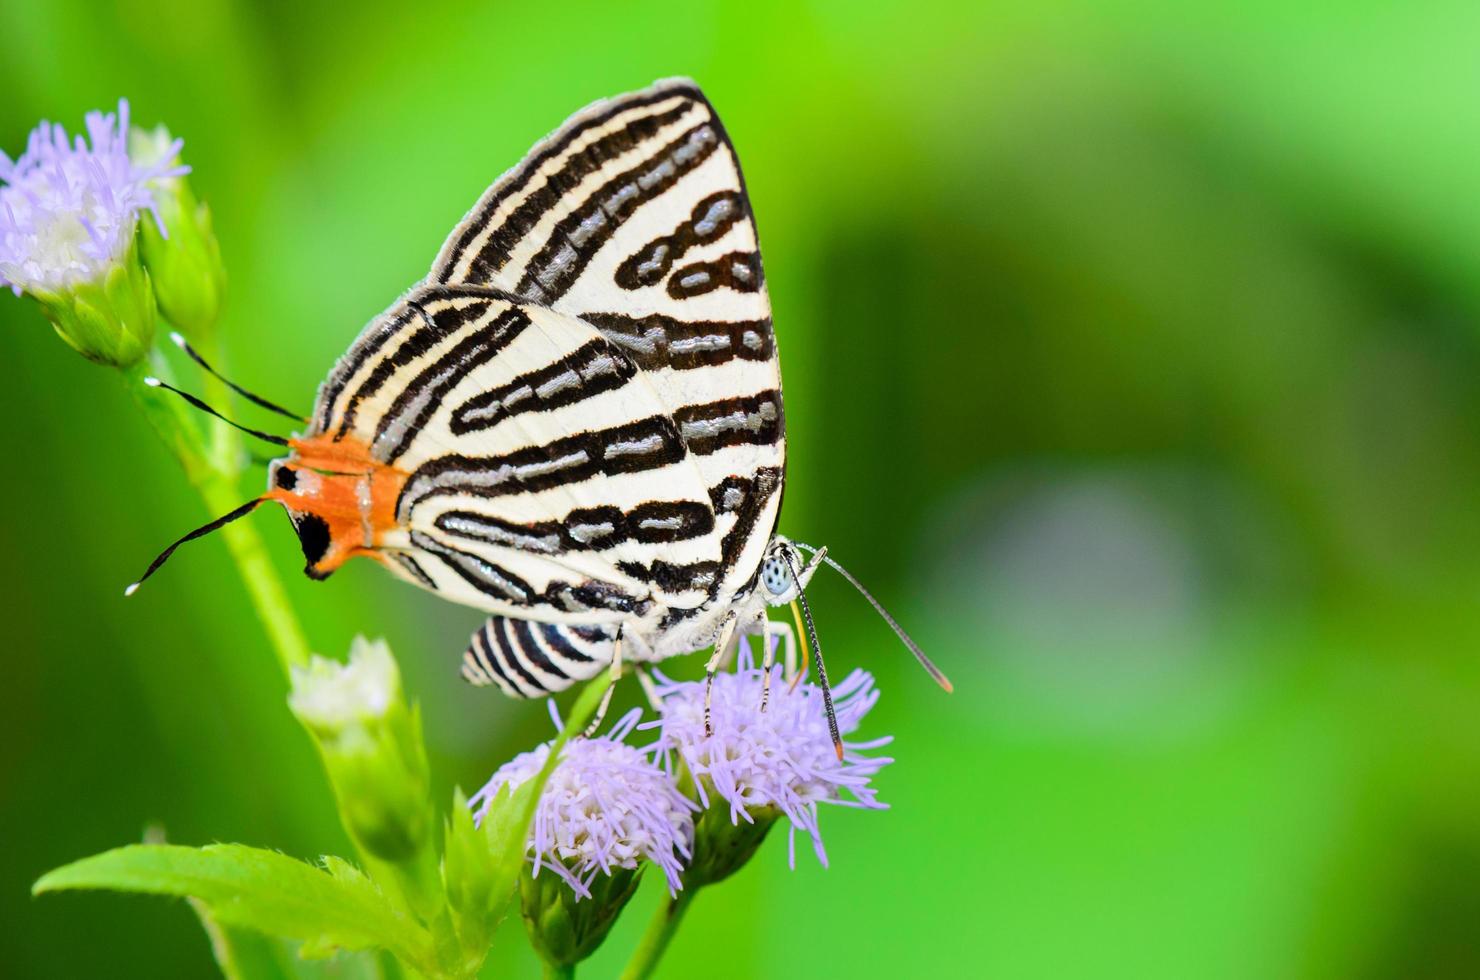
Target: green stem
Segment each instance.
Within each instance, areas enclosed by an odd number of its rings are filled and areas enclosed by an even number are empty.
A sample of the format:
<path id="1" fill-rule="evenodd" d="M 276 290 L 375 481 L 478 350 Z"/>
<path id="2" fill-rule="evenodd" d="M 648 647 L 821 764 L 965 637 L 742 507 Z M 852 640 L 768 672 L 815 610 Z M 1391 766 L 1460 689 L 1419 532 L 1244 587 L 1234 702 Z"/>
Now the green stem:
<path id="1" fill-rule="evenodd" d="M 125 383 L 159 436 L 180 461 L 190 482 L 196 487 L 213 516 L 228 512 L 242 503 L 236 479 L 238 474 L 225 469 L 225 461 L 233 455 L 222 450 L 219 435 L 215 451 L 209 457 L 203 450 L 202 436 L 188 406 L 176 396 L 145 386 L 142 379 L 153 369 L 162 370 L 163 364 L 157 358 L 148 366 L 142 363 L 124 371 Z M 255 526 L 239 520 L 222 529 L 222 534 L 285 674 L 291 666 L 307 664 L 310 646 Z"/>
<path id="2" fill-rule="evenodd" d="M 548 980 L 559 980 L 559 978 L 574 978 L 575 974 L 575 965 L 558 966 L 546 962 L 543 967 L 542 976 Z"/>
<path id="3" fill-rule="evenodd" d="M 621 976 L 622 980 L 644 980 L 652 975 L 673 937 L 683 917 L 697 892 L 696 889 L 679 891 L 677 897 L 665 900 L 658 908 L 639 945 Z"/>
<path id="4" fill-rule="evenodd" d="M 223 535 L 249 593 L 250 598 L 276 652 L 285 675 L 294 666 L 307 665 L 310 655 L 310 646 L 257 528 L 245 522 L 236 522 L 223 528 Z M 213 481 L 199 489 L 213 513 L 224 513 L 243 502 L 236 499 L 238 493 L 233 482 L 220 483 Z"/>

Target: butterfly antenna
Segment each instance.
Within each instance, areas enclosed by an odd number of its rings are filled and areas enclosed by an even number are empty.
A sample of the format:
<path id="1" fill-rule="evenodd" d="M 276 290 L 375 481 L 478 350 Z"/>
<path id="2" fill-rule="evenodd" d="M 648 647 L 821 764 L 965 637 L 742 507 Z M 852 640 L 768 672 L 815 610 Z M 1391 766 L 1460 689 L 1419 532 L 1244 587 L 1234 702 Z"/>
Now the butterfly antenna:
<path id="1" fill-rule="evenodd" d="M 842 761 L 844 757 L 844 748 L 840 737 L 828 679 L 820 645 L 804 592 L 801 587 L 800 571 L 793 556 L 789 550 L 781 549 L 793 578 L 798 587 L 798 599 L 806 625 L 813 652 L 814 661 L 818 675 L 830 735 L 838 760 Z"/>
<path id="2" fill-rule="evenodd" d="M 171 332 L 170 339 L 204 370 L 218 379 L 233 391 L 255 404 L 280 415 L 298 422 L 306 422 L 307 418 L 284 408 L 247 390 L 225 377 L 210 364 L 188 342 L 179 332 Z"/>
<path id="3" fill-rule="evenodd" d="M 231 420 L 197 397 L 152 376 L 144 378 L 144 383 L 151 387 L 162 388 L 183 398 L 193 406 L 247 434 L 275 445 L 288 446 L 290 442 L 287 438 L 253 429 Z"/>
<path id="4" fill-rule="evenodd" d="M 181 545 L 211 533 L 232 522 L 247 515 L 267 498 L 255 498 L 225 515 L 219 517 L 179 538 L 154 559 L 141 577 L 124 590 L 125 596 L 131 596 L 141 584 L 156 572 L 172 555 Z"/>
<path id="5" fill-rule="evenodd" d="M 948 693 L 953 692 L 953 685 L 946 675 L 934 664 L 918 645 L 884 607 L 862 584 L 859 580 L 840 564 L 824 553 L 820 556 L 824 562 L 842 575 L 873 607 L 915 657 L 919 663 L 938 685 Z M 792 543 L 816 554 L 820 549 L 793 540 Z"/>

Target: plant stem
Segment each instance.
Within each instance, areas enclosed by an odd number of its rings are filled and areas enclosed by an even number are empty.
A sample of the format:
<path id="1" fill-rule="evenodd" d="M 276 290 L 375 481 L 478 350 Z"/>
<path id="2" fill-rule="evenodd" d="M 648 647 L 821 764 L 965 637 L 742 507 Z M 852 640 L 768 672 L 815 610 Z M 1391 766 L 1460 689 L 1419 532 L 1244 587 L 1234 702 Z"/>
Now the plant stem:
<path id="1" fill-rule="evenodd" d="M 126 385 L 160 438 L 180 461 L 189 480 L 201 495 L 212 515 L 224 513 L 240 505 L 235 471 L 227 470 L 225 461 L 235 455 L 224 449 L 218 433 L 216 450 L 208 456 L 204 449 L 202 436 L 188 406 L 174 395 L 147 387 L 142 381 L 151 368 L 163 372 L 164 363 L 156 357 L 148 368 L 142 363 L 123 372 Z M 221 531 L 285 675 L 291 666 L 306 664 L 309 657 L 309 644 L 255 526 L 238 520 Z"/>
<path id="2" fill-rule="evenodd" d="M 559 978 L 574 978 L 575 974 L 575 969 L 574 965 L 559 966 L 553 965 L 547 962 L 543 966 L 542 976 L 548 980 L 559 980 Z"/>
<path id="3" fill-rule="evenodd" d="M 697 891 L 693 889 L 680 891 L 677 897 L 665 900 L 658 908 L 638 947 L 621 975 L 622 980 L 645 980 L 650 977 L 669 944 Z"/>
<path id="4" fill-rule="evenodd" d="M 256 527 L 244 522 L 236 522 L 223 528 L 223 535 L 259 617 L 277 654 L 280 664 L 286 676 L 290 667 L 307 665 L 310 655 L 309 643 Z M 234 482 L 212 482 L 198 488 L 213 513 L 223 513 L 238 505 Z"/>

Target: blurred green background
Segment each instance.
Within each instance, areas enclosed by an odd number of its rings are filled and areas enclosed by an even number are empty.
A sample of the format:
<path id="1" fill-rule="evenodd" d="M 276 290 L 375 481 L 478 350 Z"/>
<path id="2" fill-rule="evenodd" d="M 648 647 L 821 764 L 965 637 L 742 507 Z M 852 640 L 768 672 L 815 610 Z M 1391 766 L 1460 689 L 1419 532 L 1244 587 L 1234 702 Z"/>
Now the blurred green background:
<path id="1" fill-rule="evenodd" d="M 829 547 L 883 597 L 957 682 L 952 698 L 936 692 L 857 596 L 820 574 L 813 601 L 835 673 L 859 664 L 877 672 L 885 695 L 863 734 L 895 733 L 897 762 L 878 779 L 889 812 L 825 812 L 830 871 L 803 855 L 790 873 L 780 834 L 736 880 L 702 896 L 671 951 L 666 976 L 1443 977 L 1480 976 L 1480 228 L 1480 9 L 1472 4 L 1236 4 L 1192 13 L 1175 3 L 802 3 L 609 4 L 114 2 L 0 2 L 0 146 L 15 154 L 39 117 L 68 123 L 128 95 L 140 124 L 164 121 L 184 140 L 196 190 L 212 204 L 233 284 L 224 330 L 234 373 L 265 395 L 300 407 L 364 322 L 424 273 L 446 233 L 494 177 L 578 106 L 677 73 L 699 79 L 722 114 L 744 160 L 761 231 L 785 369 L 791 459 L 783 530 Z M 310 743 L 284 709 L 284 682 L 219 540 L 194 546 L 134 601 L 120 592 L 161 545 L 208 516 L 111 375 L 58 344 L 31 304 L 3 296 L 0 566 L 7 658 L 0 696 L 0 959 L 14 976 L 201 976 L 213 970 L 206 940 L 183 903 L 108 895 L 28 896 L 41 871 L 162 827 L 175 842 L 242 841 L 301 855 L 349 851 Z M 425 711 L 439 796 L 480 784 L 497 764 L 548 735 L 545 709 L 463 686 L 455 664 L 478 615 L 398 584 L 367 562 L 309 583 L 285 519 L 264 510 L 261 523 L 318 650 L 340 656 L 357 630 L 389 638 Z M 613 975 L 660 896 L 652 880 L 586 973 Z M 517 926 L 501 933 L 488 976 L 532 976 L 536 965 Z"/>

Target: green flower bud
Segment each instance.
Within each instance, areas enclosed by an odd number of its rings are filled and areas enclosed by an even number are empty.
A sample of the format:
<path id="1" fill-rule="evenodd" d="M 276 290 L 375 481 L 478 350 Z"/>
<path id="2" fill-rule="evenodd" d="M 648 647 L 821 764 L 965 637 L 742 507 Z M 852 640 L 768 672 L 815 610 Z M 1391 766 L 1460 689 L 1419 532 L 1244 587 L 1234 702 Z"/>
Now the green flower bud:
<path id="1" fill-rule="evenodd" d="M 149 275 L 140 264 L 136 245 L 130 244 L 120 259 L 103 270 L 96 280 L 73 283 L 53 289 L 33 284 L 28 290 L 62 339 L 86 358 L 96 363 L 121 368 L 135 364 L 146 355 L 152 343 L 156 323 L 155 304 Z"/>
<path id="2" fill-rule="evenodd" d="M 636 892 L 641 870 L 615 867 L 610 875 L 597 875 L 588 883 L 589 897 L 579 896 L 558 874 L 521 875 L 518 880 L 522 914 L 533 946 L 544 961 L 557 968 L 573 966 L 588 957 L 604 940 L 627 903 Z"/>
<path id="3" fill-rule="evenodd" d="M 782 813 L 775 807 L 747 807 L 744 812 L 750 819 L 733 820 L 727 807 L 707 807 L 695 818 L 695 837 L 693 858 L 685 870 L 683 879 L 685 887 L 693 890 L 722 881 L 740 869 L 753 857 Z M 706 789 L 712 800 L 716 791 L 711 783 Z"/>
<path id="4" fill-rule="evenodd" d="M 178 159 L 179 144 L 162 125 L 151 131 L 132 129 L 128 153 L 137 166 L 163 170 L 168 174 L 150 181 L 158 222 L 144 221 L 140 228 L 143 261 L 151 274 L 158 306 L 166 319 L 193 340 L 203 341 L 219 317 L 225 290 L 225 274 L 209 208 L 195 198 Z"/>
<path id="5" fill-rule="evenodd" d="M 366 853 L 389 863 L 404 864 L 417 860 L 430 849 L 435 817 L 429 795 L 430 780 L 418 712 L 405 704 L 396 664 L 386 643 L 355 638 L 347 665 L 315 656 L 306 668 L 293 668 L 289 707 L 314 736 L 325 762 L 347 830 Z"/>

